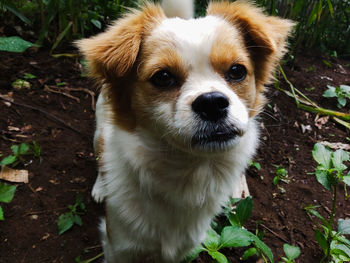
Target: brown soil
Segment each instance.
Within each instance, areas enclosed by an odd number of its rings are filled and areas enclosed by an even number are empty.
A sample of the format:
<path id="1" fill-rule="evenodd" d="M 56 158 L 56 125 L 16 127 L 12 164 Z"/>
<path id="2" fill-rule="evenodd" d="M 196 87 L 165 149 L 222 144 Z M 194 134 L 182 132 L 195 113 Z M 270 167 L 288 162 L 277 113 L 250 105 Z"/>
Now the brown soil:
<path id="1" fill-rule="evenodd" d="M 85 90 L 71 91 L 72 98 L 46 89 L 65 81 L 68 88 L 86 88 L 95 93 L 93 85 L 89 80 L 81 76 L 81 68 L 77 59 L 67 58 L 56 59 L 49 56 L 47 51 L 28 51 L 23 54 L 0 53 L 0 95 L 12 94 L 15 103 L 7 104 L 0 98 L 0 153 L 3 157 L 9 154 L 11 145 L 26 142 L 36 141 L 42 148 L 41 160 L 29 158 L 21 168 L 30 170 L 29 184 L 18 184 L 14 200 L 9 204 L 1 204 L 5 213 L 5 221 L 0 222 L 0 263 L 17 262 L 35 263 L 42 262 L 75 262 L 75 258 L 88 259 L 100 253 L 101 249 L 97 227 L 100 218 L 103 214 L 103 205 L 98 205 L 91 200 L 90 193 L 96 174 L 95 160 L 92 147 L 92 137 L 94 130 L 94 112 L 92 106 L 92 97 Z M 257 229 L 265 232 L 264 240 L 273 251 L 277 262 L 283 256 L 282 245 L 286 243 L 301 246 L 302 254 L 297 262 L 320 262 L 321 251 L 313 236 L 313 230 L 317 221 L 309 218 L 303 209 L 307 204 L 321 205 L 320 212 L 326 216 L 330 207 L 330 193 L 322 187 L 310 173 L 314 171 L 315 165 L 310 152 L 317 141 L 325 141 L 347 143 L 347 131 L 330 120 L 323 124 L 315 122 L 316 115 L 296 109 L 293 99 L 270 87 L 269 97 L 270 102 L 261 115 L 261 145 L 255 160 L 261 164 L 261 171 L 251 168 L 247 172 L 248 183 L 254 200 L 253 214 L 246 227 L 253 232 Z M 303 92 L 321 105 L 335 109 L 335 100 L 324 99 L 321 95 L 326 89 L 326 85 L 350 84 L 349 61 L 331 59 L 332 67 L 327 67 L 319 57 L 307 57 L 299 55 L 293 66 L 285 66 L 288 77 Z M 63 235 L 58 235 L 57 220 L 60 214 L 68 211 L 67 206 L 74 203 L 78 192 L 83 196 L 88 211 L 82 216 L 83 225 L 74 227 Z M 289 173 L 291 184 L 279 183 L 285 190 L 285 194 L 271 183 L 276 172 L 273 164 L 285 167 Z M 18 78 L 23 78 L 24 72 L 33 74 L 38 77 L 29 81 L 32 86 L 28 89 L 14 90 L 10 84 Z M 350 217 L 350 203 L 344 200 L 343 188 L 340 188 L 337 217 Z M 238 262 L 244 249 L 224 250 L 232 262 Z M 212 262 L 203 254 L 197 262 Z M 302 132 L 302 125 L 309 125 L 309 130 Z M 289 88 L 281 80 L 280 87 Z"/>

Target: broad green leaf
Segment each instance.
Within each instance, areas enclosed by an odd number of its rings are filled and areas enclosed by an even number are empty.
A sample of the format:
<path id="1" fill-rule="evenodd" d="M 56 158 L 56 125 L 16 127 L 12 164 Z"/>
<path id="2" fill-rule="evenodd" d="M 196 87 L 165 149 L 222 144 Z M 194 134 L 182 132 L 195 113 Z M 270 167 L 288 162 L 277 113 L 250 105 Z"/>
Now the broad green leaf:
<path id="1" fill-rule="evenodd" d="M 183 261 L 186 262 L 190 262 L 196 259 L 201 252 L 206 251 L 206 249 L 201 245 L 198 246 L 190 251 L 190 252 L 185 258 Z"/>
<path id="2" fill-rule="evenodd" d="M 341 219 L 339 219 L 338 222 L 338 232 L 340 232 L 342 234 L 350 234 L 350 219 L 345 219 L 347 220 Z"/>
<path id="3" fill-rule="evenodd" d="M 29 151 L 30 147 L 31 146 L 27 143 L 21 143 L 19 146 L 19 154 L 23 155 L 27 153 Z"/>
<path id="4" fill-rule="evenodd" d="M 2 207 L 0 205 L 0 221 L 3 221 L 4 220 L 4 216 Z"/>
<path id="5" fill-rule="evenodd" d="M 238 227 L 228 226 L 226 227 L 225 227 L 221 233 L 220 240 L 220 247 L 242 247 L 249 246 L 253 240 L 253 239 L 250 232 L 244 229 Z"/>
<path id="6" fill-rule="evenodd" d="M 255 235 L 249 232 L 254 241 L 253 241 L 256 248 L 257 248 L 267 256 L 270 261 L 270 262 L 274 262 L 273 259 L 273 254 L 270 248 L 262 241 Z"/>
<path id="7" fill-rule="evenodd" d="M 65 232 L 71 228 L 74 224 L 74 216 L 70 213 L 66 213 L 59 216 L 57 224 L 58 226 L 59 235 L 63 234 Z"/>
<path id="8" fill-rule="evenodd" d="M 100 21 L 95 19 L 91 19 L 91 21 L 90 19 L 91 23 L 99 29 L 103 28 L 102 27 L 101 22 Z"/>
<path id="9" fill-rule="evenodd" d="M 219 246 L 220 241 L 220 237 L 213 229 L 209 229 L 207 232 L 207 235 L 205 241 L 204 240 L 204 245 L 210 250 L 217 250 Z"/>
<path id="10" fill-rule="evenodd" d="M 242 256 L 243 261 L 244 260 L 247 260 L 248 258 L 253 256 L 257 254 L 258 252 L 256 248 L 254 247 L 247 249 Z"/>
<path id="11" fill-rule="evenodd" d="M 318 182 L 323 185 L 326 189 L 331 190 L 331 182 L 330 182 L 326 171 L 320 170 L 316 170 L 316 177 Z"/>
<path id="12" fill-rule="evenodd" d="M 347 176 L 343 176 L 343 182 L 349 186 L 350 186 L 350 175 L 345 175 Z"/>
<path id="13" fill-rule="evenodd" d="M 344 244 L 349 247 L 350 247 L 350 240 L 341 235 L 339 235 L 335 237 L 336 240 Z"/>
<path id="14" fill-rule="evenodd" d="M 9 165 L 14 163 L 17 159 L 17 157 L 12 155 L 10 155 L 8 156 L 1 160 L 3 161 L 0 162 L 0 166 Z"/>
<path id="15" fill-rule="evenodd" d="M 16 186 L 2 183 L 0 181 L 0 202 L 8 203 L 11 202 L 14 196 L 15 190 L 16 190 Z"/>
<path id="16" fill-rule="evenodd" d="M 312 153 L 314 159 L 317 163 L 321 165 L 326 169 L 330 169 L 331 165 L 331 151 L 329 150 L 323 145 L 319 143 L 316 143 L 314 146 Z"/>
<path id="17" fill-rule="evenodd" d="M 293 246 L 288 244 L 284 244 L 283 249 L 285 253 L 285 254 L 289 260 L 293 260 L 299 257 L 301 253 L 300 248 L 297 246 Z"/>
<path id="18" fill-rule="evenodd" d="M 13 36 L 11 37 L 0 37 L 0 51 L 15 52 L 19 53 L 23 52 L 30 47 L 34 46 L 34 44 L 30 42 L 26 41 L 21 38 L 17 36 Z"/>
<path id="19" fill-rule="evenodd" d="M 74 223 L 80 226 L 82 226 L 83 222 L 82 224 L 82 220 L 80 216 L 78 215 L 74 215 Z"/>
<path id="20" fill-rule="evenodd" d="M 314 236 L 317 242 L 318 242 L 322 249 L 324 253 L 326 253 L 328 249 L 328 246 L 327 241 L 323 234 L 323 233 L 318 230 L 315 230 Z"/>
<path id="21" fill-rule="evenodd" d="M 345 93 L 350 93 L 350 86 L 346 85 L 340 85 L 339 88 L 340 86 L 340 90 L 341 90 Z"/>
<path id="22" fill-rule="evenodd" d="M 241 226 L 245 223 L 247 219 L 251 216 L 253 207 L 253 202 L 251 197 L 247 197 L 238 203 L 236 210 L 236 214 L 240 222 Z"/>
<path id="23" fill-rule="evenodd" d="M 338 252 L 336 253 L 344 256 L 349 257 L 350 257 L 350 248 L 345 245 L 341 244 L 337 244 L 335 249 L 332 250 L 332 252 Z"/>
<path id="24" fill-rule="evenodd" d="M 12 151 L 14 154 L 15 155 L 19 155 L 19 145 L 13 145 L 10 147 Z"/>
<path id="25" fill-rule="evenodd" d="M 223 254 L 218 251 L 208 251 L 208 254 L 219 263 L 229 263 L 229 262 L 224 254 Z"/>
<path id="26" fill-rule="evenodd" d="M 342 150 L 338 150 L 334 152 L 332 157 L 332 161 L 334 168 L 338 170 L 338 171 L 342 171 L 348 168 L 347 167 L 347 166 L 342 163 L 348 161 L 349 161 L 350 157 L 348 152 Z"/>
<path id="27" fill-rule="evenodd" d="M 323 93 L 323 97 L 331 98 L 332 97 L 337 97 L 337 95 L 335 91 L 335 87 L 329 86 L 328 85 L 328 89 Z"/>
<path id="28" fill-rule="evenodd" d="M 340 107 L 340 108 L 345 106 L 346 104 L 346 99 L 347 98 L 338 96 L 338 100 L 337 98 L 338 102 L 338 103 Z"/>

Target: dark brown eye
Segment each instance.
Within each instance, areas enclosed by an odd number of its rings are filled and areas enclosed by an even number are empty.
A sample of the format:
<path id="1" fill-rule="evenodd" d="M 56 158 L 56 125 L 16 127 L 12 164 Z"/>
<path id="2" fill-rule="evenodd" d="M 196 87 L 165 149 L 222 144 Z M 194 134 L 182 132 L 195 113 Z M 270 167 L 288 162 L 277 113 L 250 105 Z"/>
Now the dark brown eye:
<path id="1" fill-rule="evenodd" d="M 237 82 L 244 80 L 247 74 L 247 72 L 246 68 L 242 65 L 238 64 L 233 64 L 235 65 L 232 65 L 226 74 L 226 77 L 228 81 L 232 81 Z"/>
<path id="2" fill-rule="evenodd" d="M 171 88 L 177 85 L 177 81 L 176 77 L 172 75 L 169 71 L 165 70 L 160 70 L 153 75 L 150 80 L 151 83 L 158 88 Z"/>

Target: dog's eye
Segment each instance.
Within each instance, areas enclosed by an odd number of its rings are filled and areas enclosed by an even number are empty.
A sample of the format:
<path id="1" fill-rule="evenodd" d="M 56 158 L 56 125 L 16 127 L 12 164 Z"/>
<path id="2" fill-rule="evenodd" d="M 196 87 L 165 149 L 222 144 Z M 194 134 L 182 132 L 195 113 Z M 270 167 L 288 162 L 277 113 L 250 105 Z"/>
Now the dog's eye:
<path id="1" fill-rule="evenodd" d="M 165 70 L 161 70 L 157 72 L 151 77 L 150 82 L 155 86 L 159 88 L 169 88 L 173 87 L 177 85 L 177 81 L 175 77 L 169 71 Z"/>
<path id="2" fill-rule="evenodd" d="M 238 64 L 233 64 L 235 65 L 232 65 L 226 74 L 226 78 L 230 81 L 234 81 L 236 82 L 244 80 L 247 74 L 247 72 L 246 68 L 242 65 Z"/>

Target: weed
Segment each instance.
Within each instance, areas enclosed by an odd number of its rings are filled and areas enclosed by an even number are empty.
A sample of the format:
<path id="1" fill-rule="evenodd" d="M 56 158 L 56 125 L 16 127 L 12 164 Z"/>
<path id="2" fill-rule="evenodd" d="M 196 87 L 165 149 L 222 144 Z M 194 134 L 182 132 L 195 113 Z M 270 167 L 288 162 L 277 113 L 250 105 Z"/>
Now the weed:
<path id="1" fill-rule="evenodd" d="M 57 223 L 59 234 L 60 235 L 72 228 L 75 224 L 81 226 L 82 226 L 82 220 L 80 216 L 84 214 L 85 214 L 86 210 L 85 203 L 84 205 L 82 197 L 79 193 L 76 197 L 76 200 L 74 205 L 69 205 L 68 207 L 69 211 L 59 216 Z"/>
<path id="2" fill-rule="evenodd" d="M 10 166 L 15 167 L 20 164 L 25 164 L 26 160 L 25 156 L 30 155 L 32 155 L 37 158 L 40 158 L 41 150 L 40 146 L 35 142 L 31 143 L 33 144 L 23 143 L 19 144 L 21 145 L 13 145 L 11 146 L 12 154 L 7 156 L 1 160 L 0 165 L 1 166 L 8 165 L 12 165 Z"/>
<path id="3" fill-rule="evenodd" d="M 298 258 L 299 257 L 301 253 L 300 248 L 296 246 L 292 246 L 288 244 L 284 244 L 283 249 L 286 256 L 287 257 L 282 257 L 282 262 L 289 263 L 294 263 L 294 259 Z"/>
<path id="4" fill-rule="evenodd" d="M 336 210 L 337 198 L 337 190 L 339 183 L 343 183 L 349 186 L 350 184 L 350 173 L 343 175 L 347 167 L 343 162 L 349 161 L 350 157 L 348 152 L 342 150 L 338 150 L 334 152 L 330 150 L 318 142 L 314 147 L 312 154 L 314 159 L 318 165 L 315 172 L 317 180 L 323 187 L 332 192 L 332 206 L 330 215 L 328 219 L 324 218 L 316 209 L 318 207 L 309 206 L 305 209 L 309 216 L 313 215 L 321 221 L 319 228 L 315 230 L 315 238 L 321 247 L 324 255 L 320 263 L 327 262 L 337 262 L 337 263 L 350 261 L 350 241 L 343 234 L 350 234 L 350 219 L 344 220 L 339 218 L 337 232 L 334 228 L 335 222 L 334 218 Z"/>
<path id="5" fill-rule="evenodd" d="M 16 190 L 16 186 L 11 185 L 2 183 L 0 181 L 0 202 L 7 203 L 11 202 L 14 196 L 15 190 Z M 0 220 L 3 221 L 4 219 L 4 215 L 2 207 L 0 205 Z"/>
<path id="6" fill-rule="evenodd" d="M 252 160 L 249 162 L 249 166 L 252 167 L 256 168 L 259 172 L 261 170 L 261 166 L 260 163 L 256 162 Z"/>
<path id="7" fill-rule="evenodd" d="M 284 168 L 277 165 L 272 165 L 276 168 L 275 171 L 276 175 L 273 179 L 273 184 L 276 186 L 281 181 L 287 184 L 291 183 L 290 182 L 290 179 L 288 177 L 288 171 Z"/>
<path id="8" fill-rule="evenodd" d="M 350 99 L 350 86 L 346 85 L 342 85 L 334 87 L 334 86 L 327 85 L 328 89 L 323 93 L 323 97 L 329 98 L 336 97 L 338 102 L 337 106 L 339 107 L 337 108 L 341 108 L 345 106 L 347 102 L 347 99 Z"/>
<path id="9" fill-rule="evenodd" d="M 224 263 L 229 262 L 225 255 L 218 250 L 225 248 L 243 247 L 254 246 L 248 249 L 244 254 L 245 257 L 256 255 L 261 256 L 265 262 L 273 262 L 273 255 L 271 249 L 256 235 L 243 228 L 243 225 L 251 215 L 253 206 L 252 197 L 248 197 L 238 202 L 238 203 L 234 209 L 229 208 L 236 204 L 237 199 L 231 199 L 229 206 L 226 210 L 226 215 L 230 224 L 222 228 L 219 227 L 215 230 L 210 228 L 207 232 L 207 236 L 203 244 L 194 249 L 186 259 L 186 263 L 195 259 L 199 253 L 204 252 L 208 253 L 213 259 L 220 263 Z"/>
<path id="10" fill-rule="evenodd" d="M 13 36 L 11 37 L 0 37 L 0 51 L 12 52 L 21 53 L 28 49 L 29 48 L 34 46 L 36 45 L 32 43 L 24 40 L 21 38 L 17 36 Z"/>

